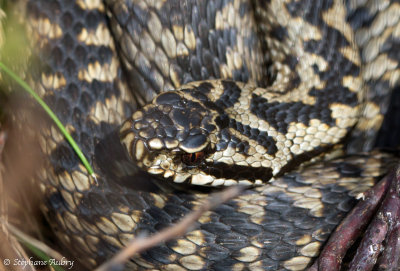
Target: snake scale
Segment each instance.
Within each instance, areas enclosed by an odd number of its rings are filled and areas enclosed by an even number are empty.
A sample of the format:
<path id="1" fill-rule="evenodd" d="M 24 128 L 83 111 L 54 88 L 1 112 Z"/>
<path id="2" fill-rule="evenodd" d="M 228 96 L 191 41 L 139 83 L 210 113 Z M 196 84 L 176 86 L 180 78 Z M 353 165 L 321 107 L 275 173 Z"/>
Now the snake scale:
<path id="1" fill-rule="evenodd" d="M 42 0 L 17 2 L 14 9 L 26 24 L 32 52 L 41 65 L 27 79 L 61 119 L 93 165 L 98 181 L 90 177 L 60 133 L 51 124 L 41 131 L 40 143 L 46 158 L 46 166 L 38 173 L 44 200 L 43 209 L 62 245 L 86 267 L 91 268 L 107 259 L 137 235 L 153 233 L 177 221 L 206 198 L 209 187 L 184 190 L 177 183 L 218 186 L 237 184 L 251 185 L 241 196 L 203 215 L 195 228 L 182 237 L 149 250 L 127 263 L 129 269 L 196 270 L 303 270 L 312 263 L 332 231 L 354 204 L 356 195 L 366 191 L 387 169 L 393 158 L 383 153 L 354 153 L 370 150 L 387 108 L 391 91 L 399 82 L 400 5 L 399 1 L 315 0 L 226 1 L 128 0 L 77 0 L 73 1 Z M 347 156 L 308 165 L 291 172 L 297 165 L 335 148 L 345 150 Z M 136 164 L 155 176 L 149 175 L 138 169 Z M 127 158 L 128 152 L 134 163 Z"/>

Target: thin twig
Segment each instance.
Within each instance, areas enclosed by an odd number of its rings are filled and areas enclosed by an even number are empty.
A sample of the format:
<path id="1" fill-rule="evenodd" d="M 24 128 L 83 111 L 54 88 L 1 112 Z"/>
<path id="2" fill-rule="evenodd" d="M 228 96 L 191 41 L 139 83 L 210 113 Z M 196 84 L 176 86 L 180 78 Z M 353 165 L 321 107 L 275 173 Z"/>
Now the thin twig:
<path id="1" fill-rule="evenodd" d="M 177 238 L 185 234 L 190 227 L 206 212 L 231 199 L 237 196 L 242 192 L 244 188 L 240 186 L 234 186 L 213 195 L 196 210 L 187 215 L 179 222 L 163 230 L 148 238 L 136 238 L 131 241 L 129 245 L 118 253 L 112 258 L 98 267 L 95 271 L 107 271 L 122 265 L 126 262 L 133 256 L 145 250 L 172 239 Z"/>

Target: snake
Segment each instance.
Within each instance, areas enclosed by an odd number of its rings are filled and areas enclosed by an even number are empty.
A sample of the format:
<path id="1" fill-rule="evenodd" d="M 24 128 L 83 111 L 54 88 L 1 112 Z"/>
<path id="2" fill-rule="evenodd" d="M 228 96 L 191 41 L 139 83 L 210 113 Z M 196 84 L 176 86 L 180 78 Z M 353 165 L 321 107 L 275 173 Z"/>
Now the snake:
<path id="1" fill-rule="evenodd" d="M 63 122 L 93 166 L 96 178 L 90 175 L 59 131 L 43 116 L 45 127 L 39 131 L 38 141 L 46 164 L 38 172 L 37 182 L 43 197 L 42 209 L 62 247 L 87 268 L 92 268 L 107 260 L 136 236 L 154 233 L 176 222 L 206 199 L 208 192 L 230 185 L 244 185 L 248 187 L 240 196 L 204 214 L 185 235 L 135 256 L 125 265 L 127 269 L 150 270 L 302 270 L 310 266 L 320 252 L 329 235 L 354 204 L 358 196 L 373 186 L 395 160 L 391 155 L 380 152 L 370 152 L 390 101 L 391 92 L 399 83 L 400 70 L 398 50 L 400 31 L 400 5 L 399 1 L 313 0 L 228 1 L 118 0 L 28 1 L 13 3 L 9 14 L 18 17 L 26 29 L 30 56 L 39 62 L 25 78 Z"/>

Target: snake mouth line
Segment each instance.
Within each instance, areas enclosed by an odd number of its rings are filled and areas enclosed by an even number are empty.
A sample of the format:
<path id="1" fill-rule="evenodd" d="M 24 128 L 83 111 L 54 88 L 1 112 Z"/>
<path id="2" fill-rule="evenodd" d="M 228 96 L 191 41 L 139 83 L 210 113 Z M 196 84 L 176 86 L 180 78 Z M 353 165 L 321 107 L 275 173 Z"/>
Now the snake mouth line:
<path id="1" fill-rule="evenodd" d="M 165 180 L 171 180 L 177 183 L 188 183 L 196 185 L 207 185 L 214 186 L 240 184 L 252 185 L 266 182 L 273 176 L 271 168 L 266 168 L 262 167 L 256 168 L 248 166 L 244 166 L 219 162 L 213 162 L 203 161 L 195 165 L 186 165 L 180 161 L 179 155 L 173 159 L 169 158 L 165 155 L 158 155 L 165 159 L 156 158 L 156 154 L 152 153 L 145 142 L 132 136 L 126 136 L 122 141 L 128 148 L 132 160 L 149 173 L 157 176 Z M 171 169 L 171 164 L 175 165 L 179 164 L 181 165 Z"/>

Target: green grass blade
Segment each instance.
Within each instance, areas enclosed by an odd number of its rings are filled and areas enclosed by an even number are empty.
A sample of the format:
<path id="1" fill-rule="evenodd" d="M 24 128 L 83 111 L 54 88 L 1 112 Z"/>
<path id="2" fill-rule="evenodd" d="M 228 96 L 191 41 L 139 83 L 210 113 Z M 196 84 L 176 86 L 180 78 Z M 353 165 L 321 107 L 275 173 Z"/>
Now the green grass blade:
<path id="1" fill-rule="evenodd" d="M 26 247 L 40 259 L 46 262 L 46 263 L 54 268 L 54 270 L 59 271 L 64 271 L 64 270 L 61 266 L 54 264 L 52 264 L 52 259 L 39 249 L 38 249 L 27 242 L 20 240 Z M 40 266 L 35 266 L 38 267 Z"/>
<path id="2" fill-rule="evenodd" d="M 9 69 L 0 61 L 0 68 L 7 74 L 27 91 L 43 108 L 46 112 L 53 120 L 74 150 L 89 173 L 96 180 L 94 172 L 90 164 L 82 152 L 79 147 L 71 136 L 58 118 L 41 98 L 34 92 L 30 86 L 17 75 Z"/>

